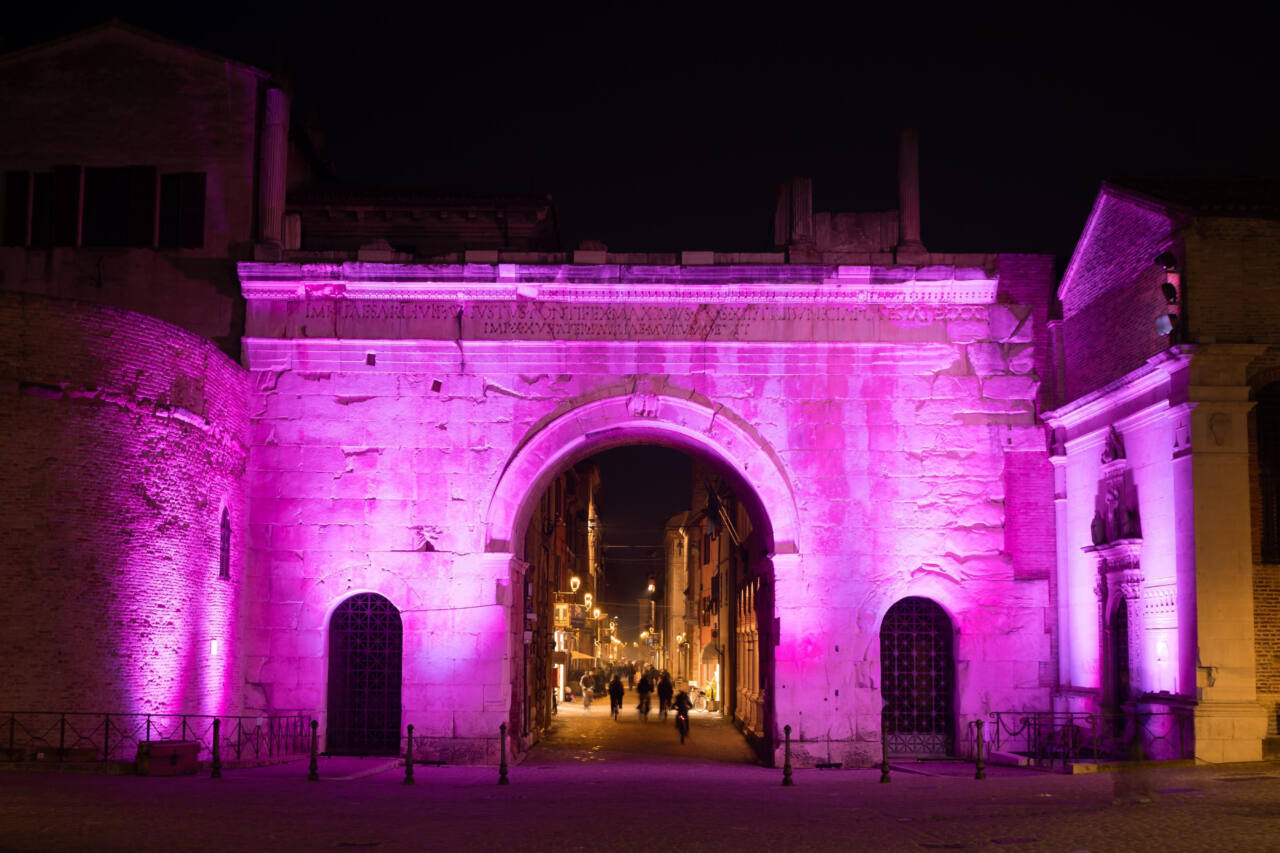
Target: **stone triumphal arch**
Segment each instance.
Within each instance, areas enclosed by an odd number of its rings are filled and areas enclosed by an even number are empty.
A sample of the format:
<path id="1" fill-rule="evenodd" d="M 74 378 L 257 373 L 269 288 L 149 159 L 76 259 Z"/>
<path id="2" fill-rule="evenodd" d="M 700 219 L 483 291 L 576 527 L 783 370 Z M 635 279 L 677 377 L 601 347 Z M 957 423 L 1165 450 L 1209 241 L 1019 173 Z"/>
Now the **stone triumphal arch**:
<path id="1" fill-rule="evenodd" d="M 683 263 L 474 263 L 449 265 L 244 263 L 239 267 L 248 313 L 243 358 L 257 389 L 249 439 L 250 549 L 244 665 L 250 703 L 275 710 L 326 708 L 331 614 L 355 593 L 385 597 L 401 621 L 403 723 L 414 723 L 422 752 L 454 761 L 495 761 L 499 724 L 512 718 L 518 662 L 530 638 L 523 599 L 521 539 L 537 496 L 564 468 L 600 450 L 632 443 L 663 444 L 706 458 L 732 476 L 768 532 L 759 549 L 770 570 L 761 593 L 771 644 L 768 728 L 790 725 L 796 761 L 870 764 L 878 754 L 882 707 L 880 621 L 896 601 L 924 597 L 951 614 L 954 689 L 945 732 L 965 732 L 966 721 L 992 709 L 1048 707 L 1053 668 L 1049 585 L 1054 546 L 1024 533 L 1006 513 L 1007 504 L 1053 500 L 1044 441 L 1035 419 L 1043 308 L 1019 298 L 1045 288 L 1010 256 L 934 257 L 925 266 L 799 266 L 747 258 L 690 256 Z M 954 752 L 959 734 L 936 746 Z"/>

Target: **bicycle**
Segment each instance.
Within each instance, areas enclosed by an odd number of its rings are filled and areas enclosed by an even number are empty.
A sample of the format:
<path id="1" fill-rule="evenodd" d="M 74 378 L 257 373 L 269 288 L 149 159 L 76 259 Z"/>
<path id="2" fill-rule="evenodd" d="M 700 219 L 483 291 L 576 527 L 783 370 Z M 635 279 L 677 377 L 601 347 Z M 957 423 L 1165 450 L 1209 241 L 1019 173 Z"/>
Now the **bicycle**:
<path id="1" fill-rule="evenodd" d="M 676 719 L 675 723 L 680 735 L 680 740 L 683 745 L 689 732 L 689 719 L 687 709 L 681 708 L 677 708 L 676 713 Z"/>

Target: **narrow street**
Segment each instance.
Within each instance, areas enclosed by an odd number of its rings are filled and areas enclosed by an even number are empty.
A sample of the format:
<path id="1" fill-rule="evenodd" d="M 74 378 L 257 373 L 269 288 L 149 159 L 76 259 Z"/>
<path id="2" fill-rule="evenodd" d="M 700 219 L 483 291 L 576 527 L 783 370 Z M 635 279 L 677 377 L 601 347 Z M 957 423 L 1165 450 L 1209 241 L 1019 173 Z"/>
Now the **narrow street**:
<path id="1" fill-rule="evenodd" d="M 690 735 L 682 745 L 674 723 L 674 712 L 663 723 L 654 698 L 647 720 L 641 718 L 636 708 L 637 696 L 633 689 L 626 693 L 618 721 L 612 718 L 608 696 L 596 698 L 585 711 L 580 700 L 560 705 L 551 734 L 532 750 L 522 766 L 531 767 L 577 762 L 582 763 L 600 762 L 607 766 L 651 762 L 707 762 L 748 765 L 755 763 L 755 756 L 742 735 L 721 714 L 694 710 L 690 715 Z"/>

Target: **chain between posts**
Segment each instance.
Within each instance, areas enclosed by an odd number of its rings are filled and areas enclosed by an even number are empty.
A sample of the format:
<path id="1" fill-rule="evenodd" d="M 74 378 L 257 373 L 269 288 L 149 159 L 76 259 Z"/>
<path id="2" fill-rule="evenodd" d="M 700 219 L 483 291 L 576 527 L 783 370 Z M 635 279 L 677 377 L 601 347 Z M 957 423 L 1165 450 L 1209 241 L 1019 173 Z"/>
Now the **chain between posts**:
<path id="1" fill-rule="evenodd" d="M 506 741 L 507 725 L 505 722 L 500 725 L 500 753 L 499 776 L 498 785 L 509 785 L 507 762 L 506 757 Z"/>
<path id="2" fill-rule="evenodd" d="M 784 725 L 784 732 L 785 743 L 784 752 L 784 761 L 782 786 L 793 786 L 791 759 L 790 752 L 791 752 L 790 745 L 791 725 Z"/>
<path id="3" fill-rule="evenodd" d="M 406 749 L 405 756 L 405 777 L 403 783 L 405 785 L 414 785 L 413 756 L 413 736 L 414 726 L 410 723 L 407 727 Z"/>
<path id="4" fill-rule="evenodd" d="M 314 719 L 310 721 L 311 735 L 311 741 L 309 771 L 307 777 L 308 781 L 319 781 L 318 766 L 318 721 Z"/>
<path id="5" fill-rule="evenodd" d="M 216 779 L 221 778 L 222 765 L 220 744 L 221 738 L 221 720 L 215 717 L 212 723 L 213 733 L 211 768 L 211 778 Z"/>

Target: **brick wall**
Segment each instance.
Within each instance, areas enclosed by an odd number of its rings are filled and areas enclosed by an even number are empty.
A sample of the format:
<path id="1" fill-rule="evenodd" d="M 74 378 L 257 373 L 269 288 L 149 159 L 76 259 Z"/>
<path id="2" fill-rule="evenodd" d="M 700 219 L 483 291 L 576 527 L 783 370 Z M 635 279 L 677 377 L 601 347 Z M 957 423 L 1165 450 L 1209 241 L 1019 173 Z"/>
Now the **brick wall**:
<path id="1" fill-rule="evenodd" d="M 1184 295 L 1189 329 L 1197 340 L 1210 338 L 1219 342 L 1280 342 L 1280 240 L 1280 222 L 1255 219 L 1198 217 L 1184 233 L 1185 247 Z"/>
<path id="2" fill-rule="evenodd" d="M 1164 279 L 1162 270 L 1153 262 L 1172 236 L 1170 219 L 1164 214 L 1121 198 L 1104 194 L 1061 288 L 1063 318 L 1062 329 L 1063 355 L 1067 367 L 1064 400 L 1072 400 L 1126 374 L 1170 345 L 1170 338 L 1157 333 L 1155 321 L 1167 308 L 1160 286 Z"/>
<path id="3" fill-rule="evenodd" d="M 229 712 L 240 704 L 239 593 L 244 568 L 246 504 L 242 476 L 245 460 L 246 374 L 207 342 L 160 321 L 116 309 L 28 295 L 0 294 L 0 426 L 6 475 L 0 487 L 0 657 L 1 705 L 40 710 Z M 225 507 L 232 525 L 230 580 L 219 579 L 220 521 Z"/>

